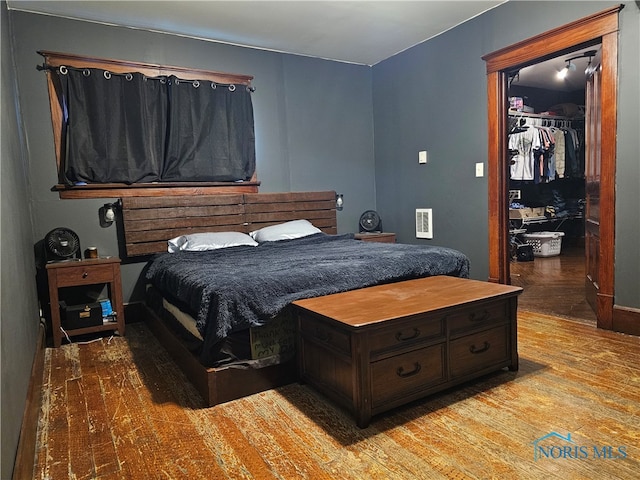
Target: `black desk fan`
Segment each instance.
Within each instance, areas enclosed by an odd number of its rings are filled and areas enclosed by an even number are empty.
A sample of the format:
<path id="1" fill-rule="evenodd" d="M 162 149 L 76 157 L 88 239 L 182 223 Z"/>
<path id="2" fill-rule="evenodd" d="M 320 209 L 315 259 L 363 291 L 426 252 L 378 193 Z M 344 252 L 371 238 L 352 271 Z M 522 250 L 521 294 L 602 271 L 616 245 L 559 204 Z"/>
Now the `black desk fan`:
<path id="1" fill-rule="evenodd" d="M 48 232 L 43 241 L 44 256 L 47 262 L 58 261 L 62 261 L 76 259 L 81 259 L 81 254 L 80 241 L 78 236 L 75 232 L 68 228 L 62 227 L 58 227 Z"/>
<path id="2" fill-rule="evenodd" d="M 360 232 L 372 233 L 375 232 L 382 232 L 382 224 L 381 219 L 379 215 L 376 211 L 372 210 L 367 210 L 360 216 L 359 223 Z"/>

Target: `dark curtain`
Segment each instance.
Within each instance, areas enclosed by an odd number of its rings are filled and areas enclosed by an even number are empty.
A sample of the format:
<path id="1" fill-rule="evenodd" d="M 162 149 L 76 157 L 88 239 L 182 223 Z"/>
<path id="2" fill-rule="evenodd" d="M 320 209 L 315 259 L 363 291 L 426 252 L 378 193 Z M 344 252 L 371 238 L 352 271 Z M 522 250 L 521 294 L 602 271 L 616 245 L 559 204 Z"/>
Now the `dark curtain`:
<path id="1" fill-rule="evenodd" d="M 181 81 L 175 77 L 147 78 L 140 73 L 122 74 L 110 74 L 100 69 L 68 69 L 66 73 L 57 72 L 61 85 L 63 109 L 66 117 L 66 156 L 63 167 L 63 178 L 68 183 L 128 183 L 198 181 L 234 181 L 250 179 L 255 171 L 255 142 L 253 112 L 251 94 L 245 86 L 214 85 L 210 82 Z"/>
<path id="2" fill-rule="evenodd" d="M 67 112 L 66 163 L 64 169 L 66 179 L 70 182 L 103 183 L 117 182 L 130 183 L 159 181 L 165 151 L 167 108 L 166 86 L 159 81 L 146 79 L 143 75 L 136 73 L 125 75 L 110 74 L 98 69 L 88 69 L 82 70 L 68 69 L 67 75 L 60 75 L 66 95 Z"/>
<path id="3" fill-rule="evenodd" d="M 215 85 L 210 82 L 192 83 L 171 77 L 168 85 L 169 99 L 169 121 L 167 149 L 162 177 L 162 181 L 233 181 L 250 179 L 255 169 L 255 142 L 253 112 L 251 94 L 244 86 Z"/>

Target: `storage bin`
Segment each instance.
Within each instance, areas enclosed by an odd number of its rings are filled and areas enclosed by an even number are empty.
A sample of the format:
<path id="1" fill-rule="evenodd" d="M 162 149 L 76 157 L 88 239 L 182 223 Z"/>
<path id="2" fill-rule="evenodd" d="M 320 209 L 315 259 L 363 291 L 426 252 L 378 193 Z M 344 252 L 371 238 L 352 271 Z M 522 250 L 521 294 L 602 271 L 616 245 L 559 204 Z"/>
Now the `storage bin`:
<path id="1" fill-rule="evenodd" d="M 564 236 L 564 232 L 535 232 L 537 233 L 525 234 L 523 236 L 527 244 L 533 247 L 534 256 L 541 257 L 547 257 L 559 255 L 561 251 L 562 237 Z"/>
<path id="2" fill-rule="evenodd" d="M 67 305 L 65 301 L 59 301 L 61 313 L 61 324 L 63 328 L 68 330 L 91 327 L 97 326 L 103 324 L 102 312 L 100 303 L 95 302 L 77 305 Z"/>

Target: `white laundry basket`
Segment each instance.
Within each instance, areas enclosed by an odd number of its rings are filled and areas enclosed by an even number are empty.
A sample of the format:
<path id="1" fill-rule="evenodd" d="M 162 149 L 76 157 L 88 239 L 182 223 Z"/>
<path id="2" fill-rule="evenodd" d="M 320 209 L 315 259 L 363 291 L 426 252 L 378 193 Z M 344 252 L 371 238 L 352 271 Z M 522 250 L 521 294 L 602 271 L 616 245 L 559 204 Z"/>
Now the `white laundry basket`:
<path id="1" fill-rule="evenodd" d="M 523 236 L 527 244 L 531 245 L 533 248 L 533 255 L 539 257 L 547 257 L 559 255 L 561 251 L 562 237 L 564 236 L 564 232 L 535 232 L 537 233 L 525 234 Z"/>

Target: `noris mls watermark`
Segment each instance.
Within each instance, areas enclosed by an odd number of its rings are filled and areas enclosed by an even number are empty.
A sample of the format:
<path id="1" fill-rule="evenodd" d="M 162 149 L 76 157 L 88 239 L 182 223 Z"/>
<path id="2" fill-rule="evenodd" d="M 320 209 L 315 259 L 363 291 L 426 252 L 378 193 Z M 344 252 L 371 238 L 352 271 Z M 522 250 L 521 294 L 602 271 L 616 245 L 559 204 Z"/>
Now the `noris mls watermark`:
<path id="1" fill-rule="evenodd" d="M 615 445 L 586 443 L 578 442 L 572 438 L 570 433 L 564 436 L 556 432 L 551 432 L 531 442 L 534 448 L 534 461 L 544 460 L 548 459 L 553 460 L 561 459 L 592 460 L 610 460 L 623 459 L 627 458 L 627 448 L 623 445 Z"/>

